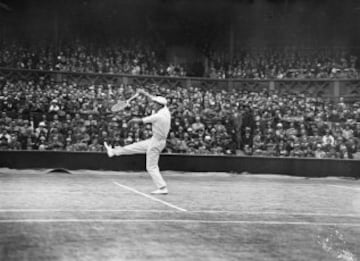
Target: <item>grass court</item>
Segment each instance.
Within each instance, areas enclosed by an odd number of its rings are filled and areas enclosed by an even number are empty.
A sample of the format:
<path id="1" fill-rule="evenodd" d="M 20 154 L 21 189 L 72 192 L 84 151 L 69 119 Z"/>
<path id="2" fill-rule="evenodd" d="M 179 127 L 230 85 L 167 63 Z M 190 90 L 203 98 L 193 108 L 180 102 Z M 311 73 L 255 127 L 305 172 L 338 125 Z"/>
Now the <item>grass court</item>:
<path id="1" fill-rule="evenodd" d="M 219 173 L 185 173 L 164 171 L 163 175 L 169 186 L 170 194 L 165 196 L 153 196 L 148 193 L 155 188 L 150 177 L 144 172 L 122 172 L 77 170 L 70 173 L 49 173 L 45 170 L 18 170 L 0 169 L 0 260 L 97 260 L 271 260 L 275 261 L 284 260 L 342 260 L 351 261 L 360 260 L 360 180 L 333 178 L 318 178 L 310 179 L 286 176 Z"/>

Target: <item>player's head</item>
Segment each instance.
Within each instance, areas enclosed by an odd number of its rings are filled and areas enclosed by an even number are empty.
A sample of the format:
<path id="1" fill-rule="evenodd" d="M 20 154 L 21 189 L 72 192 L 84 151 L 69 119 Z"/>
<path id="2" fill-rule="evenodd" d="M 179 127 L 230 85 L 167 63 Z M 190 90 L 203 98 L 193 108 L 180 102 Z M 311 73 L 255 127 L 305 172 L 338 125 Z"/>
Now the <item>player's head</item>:
<path id="1" fill-rule="evenodd" d="M 165 98 L 161 96 L 156 96 L 152 97 L 152 105 L 156 111 L 157 110 L 158 110 L 162 108 L 167 105 L 167 101 L 166 98 Z"/>

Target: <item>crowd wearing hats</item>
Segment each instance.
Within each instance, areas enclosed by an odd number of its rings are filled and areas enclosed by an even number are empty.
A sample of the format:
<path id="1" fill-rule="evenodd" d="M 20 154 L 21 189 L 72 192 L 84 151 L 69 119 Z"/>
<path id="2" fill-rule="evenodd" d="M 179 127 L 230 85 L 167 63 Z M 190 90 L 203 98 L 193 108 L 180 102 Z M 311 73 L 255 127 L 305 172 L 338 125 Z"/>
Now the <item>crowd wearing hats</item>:
<path id="1" fill-rule="evenodd" d="M 33 45 L 23 45 L 16 41 L 8 42 L 0 42 L 0 67 L 41 70 L 70 72 L 111 74 L 122 73 L 136 75 L 154 75 L 178 77 L 186 75 L 184 67 L 176 63 L 167 63 L 159 53 L 158 49 L 148 41 L 146 42 L 134 39 L 127 39 L 120 42 L 108 44 L 106 46 L 86 43 L 79 41 L 69 42 L 56 50 L 51 46 L 47 46 L 43 44 Z"/>
<path id="2" fill-rule="evenodd" d="M 0 67 L 57 71 L 113 74 L 122 73 L 136 75 L 152 75 L 182 77 L 189 75 L 222 79 L 228 78 L 253 79 L 360 79 L 359 71 L 360 65 L 356 55 L 346 49 L 335 49 L 331 48 L 323 49 L 305 49 L 293 47 L 284 47 L 280 49 L 264 48 L 238 50 L 234 57 L 229 58 L 227 54 L 222 55 L 219 50 L 201 55 L 206 62 L 202 69 L 194 69 L 192 64 L 180 64 L 166 59 L 166 48 L 163 44 L 136 39 L 127 39 L 121 42 L 98 45 L 91 43 L 80 41 L 69 42 L 56 49 L 52 46 L 44 44 L 30 45 L 23 45 L 18 42 L 0 41 Z"/>
<path id="3" fill-rule="evenodd" d="M 357 158 L 360 138 L 360 102 L 347 103 L 343 98 L 335 102 L 291 93 L 279 95 L 276 91 L 272 92 L 265 90 L 258 92 L 251 92 L 239 89 L 227 90 L 206 89 L 197 87 L 182 87 L 170 88 L 165 86 L 149 85 L 145 86 L 127 85 L 113 86 L 109 85 L 87 86 L 80 86 L 74 83 L 55 83 L 42 80 L 9 82 L 5 80 L 1 82 L 0 101 L 1 114 L 0 121 L 0 149 L 11 150 L 55 150 L 78 151 L 103 151 L 102 142 L 106 141 L 113 146 L 130 144 L 151 137 L 151 125 L 126 124 L 131 117 L 143 117 L 152 113 L 146 98 L 140 97 L 132 101 L 127 109 L 117 114 L 111 114 L 110 108 L 117 100 L 131 97 L 138 88 L 143 88 L 153 94 L 166 97 L 168 106 L 172 114 L 172 124 L 165 153 L 212 154 L 220 155 L 229 154 L 260 156 L 336 158 L 352 159 Z"/>
<path id="4" fill-rule="evenodd" d="M 209 57 L 209 68 L 208 76 L 211 78 L 217 78 L 221 79 L 230 78 L 253 79 L 325 79 L 360 79 L 359 69 L 360 65 L 356 55 L 344 49 L 338 49 L 328 48 L 318 49 L 314 48 L 310 49 L 304 49 L 292 47 L 284 47 L 280 49 L 273 49 L 269 48 L 261 49 L 249 49 L 240 51 L 233 57 L 229 59 L 226 54 L 222 55 L 218 52 L 213 52 Z"/>

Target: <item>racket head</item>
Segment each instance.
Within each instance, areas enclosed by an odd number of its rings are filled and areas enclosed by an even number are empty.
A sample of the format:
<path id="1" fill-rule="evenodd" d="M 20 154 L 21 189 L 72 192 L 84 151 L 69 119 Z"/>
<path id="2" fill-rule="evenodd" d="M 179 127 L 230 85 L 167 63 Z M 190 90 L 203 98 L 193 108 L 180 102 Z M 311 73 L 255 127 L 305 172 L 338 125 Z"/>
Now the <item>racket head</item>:
<path id="1" fill-rule="evenodd" d="M 119 101 L 111 107 L 111 111 L 114 112 L 118 112 L 125 109 L 126 108 L 128 104 L 127 105 L 127 101 Z"/>

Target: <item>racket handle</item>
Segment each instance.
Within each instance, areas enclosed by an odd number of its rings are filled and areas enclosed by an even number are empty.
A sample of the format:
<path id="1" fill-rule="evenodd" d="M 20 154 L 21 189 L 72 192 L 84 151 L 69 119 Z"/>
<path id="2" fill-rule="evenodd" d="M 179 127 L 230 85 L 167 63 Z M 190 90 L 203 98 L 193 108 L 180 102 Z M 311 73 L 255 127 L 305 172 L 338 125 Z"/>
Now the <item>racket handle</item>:
<path id="1" fill-rule="evenodd" d="M 128 103 L 139 96 L 139 93 L 137 93 L 131 97 L 127 100 L 125 101 Z"/>

